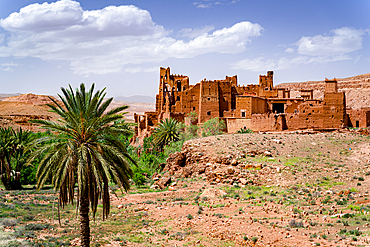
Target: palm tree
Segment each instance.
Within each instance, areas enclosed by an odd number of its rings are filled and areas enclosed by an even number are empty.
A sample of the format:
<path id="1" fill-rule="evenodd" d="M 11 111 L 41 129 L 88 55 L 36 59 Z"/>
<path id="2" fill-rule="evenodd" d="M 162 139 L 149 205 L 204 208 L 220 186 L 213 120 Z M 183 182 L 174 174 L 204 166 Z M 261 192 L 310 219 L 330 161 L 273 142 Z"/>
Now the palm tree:
<path id="1" fill-rule="evenodd" d="M 3 184 L 7 190 L 16 190 L 22 189 L 21 182 L 21 173 L 22 169 L 28 158 L 30 154 L 29 149 L 27 152 L 26 148 L 33 139 L 33 133 L 29 131 L 25 131 L 20 128 L 16 131 L 10 127 L 8 128 L 0 128 L 0 173 L 1 179 Z"/>
<path id="2" fill-rule="evenodd" d="M 14 143 L 14 131 L 11 127 L 7 128 L 2 128 L 1 126 L 0 131 L 0 176 L 3 184 L 6 189 L 11 189 L 11 181 L 10 183 L 12 173 L 11 160 L 11 156 L 13 151 Z"/>
<path id="3" fill-rule="evenodd" d="M 179 140 L 179 135 L 178 124 L 177 120 L 173 119 L 174 118 L 170 118 L 168 119 L 162 120 L 158 126 L 154 129 L 153 134 L 153 143 L 158 146 L 161 151 L 165 145 L 166 146 L 172 142 L 175 142 Z"/>
<path id="4" fill-rule="evenodd" d="M 60 104 L 52 99 L 54 104 L 48 104 L 52 111 L 59 115 L 60 119 L 56 122 L 45 120 L 35 120 L 31 122 L 41 124 L 43 128 L 51 131 L 55 134 L 40 138 L 32 144 L 37 149 L 30 158 L 29 162 L 38 157 L 44 155 L 39 164 L 36 175 L 37 181 L 37 189 L 41 188 L 50 176 L 55 190 L 59 192 L 59 202 L 62 207 L 68 203 L 73 203 L 74 197 L 74 188 L 77 183 L 77 207 L 79 208 L 80 224 L 81 246 L 90 246 L 89 211 L 91 207 L 94 219 L 97 210 L 98 200 L 102 199 L 103 209 L 103 220 L 108 216 L 110 209 L 109 191 L 108 182 L 112 181 L 127 191 L 130 187 L 129 179 L 133 174 L 128 161 L 135 162 L 128 154 L 125 145 L 115 137 L 120 134 L 127 134 L 128 130 L 112 123 L 123 118 L 123 114 L 118 114 L 128 106 L 118 107 L 105 113 L 113 98 L 104 101 L 105 89 L 98 91 L 94 94 L 94 83 L 89 91 L 85 91 L 85 85 L 81 84 L 79 89 L 74 92 L 71 87 L 67 89 L 61 88 L 64 96 L 58 95 L 64 105 Z"/>

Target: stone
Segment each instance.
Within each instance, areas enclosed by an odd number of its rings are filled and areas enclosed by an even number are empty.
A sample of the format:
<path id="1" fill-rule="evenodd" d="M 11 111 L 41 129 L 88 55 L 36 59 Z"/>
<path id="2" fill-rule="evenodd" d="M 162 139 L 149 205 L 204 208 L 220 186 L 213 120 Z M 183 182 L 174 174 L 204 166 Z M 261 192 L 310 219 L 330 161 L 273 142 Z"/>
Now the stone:
<path id="1" fill-rule="evenodd" d="M 281 140 L 277 139 L 273 139 L 272 141 L 278 144 L 281 144 L 283 142 Z"/>
<path id="2" fill-rule="evenodd" d="M 227 168 L 227 173 L 229 174 L 233 174 L 235 171 L 235 169 L 231 166 Z"/>
<path id="3" fill-rule="evenodd" d="M 238 164 L 238 160 L 234 159 L 231 161 L 231 165 L 233 166 L 237 166 Z"/>
<path id="4" fill-rule="evenodd" d="M 213 188 L 208 188 L 210 189 L 205 189 L 204 191 L 200 196 L 200 198 L 206 197 L 209 198 L 214 198 L 222 196 L 228 194 L 224 191 L 219 189 Z"/>
<path id="5" fill-rule="evenodd" d="M 268 151 L 266 151 L 265 150 L 264 155 L 268 157 L 272 157 L 272 153 Z"/>
<path id="6" fill-rule="evenodd" d="M 152 189 L 157 190 L 161 188 L 156 184 L 154 184 L 149 188 Z"/>
<path id="7" fill-rule="evenodd" d="M 244 178 L 239 178 L 239 180 L 242 185 L 246 185 L 248 182 L 249 181 Z"/>
<path id="8" fill-rule="evenodd" d="M 171 182 L 171 177 L 169 176 L 165 177 L 159 178 L 161 179 L 157 181 L 156 184 L 157 185 L 158 185 L 160 189 L 163 189 L 167 187 Z"/>

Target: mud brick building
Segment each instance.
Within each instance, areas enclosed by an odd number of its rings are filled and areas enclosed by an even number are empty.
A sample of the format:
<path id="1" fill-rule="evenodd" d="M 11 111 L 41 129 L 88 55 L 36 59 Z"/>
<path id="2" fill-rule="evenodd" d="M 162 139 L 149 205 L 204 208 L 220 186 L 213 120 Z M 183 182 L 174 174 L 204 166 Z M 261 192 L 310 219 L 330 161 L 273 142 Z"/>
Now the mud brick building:
<path id="1" fill-rule="evenodd" d="M 366 127 L 370 125 L 370 109 L 350 110 L 347 114 L 345 92 L 338 92 L 336 79 L 331 80 L 325 79 L 325 91 L 323 100 L 313 99 L 313 90 L 301 90 L 301 96 L 297 98 L 290 98 L 290 91 L 285 88 L 273 88 L 273 71 L 268 71 L 266 75 L 259 75 L 259 84 L 243 85 L 238 85 L 237 76 L 227 77 L 222 80 L 204 80 L 194 85 L 190 85 L 188 76 L 171 74 L 169 68 L 160 68 L 159 92 L 156 96 L 156 112 L 147 112 L 143 115 L 134 115 L 137 124 L 135 137 L 143 138 L 149 136 L 155 125 L 165 118 L 174 118 L 181 122 L 187 122 L 187 115 L 191 112 L 197 113 L 198 118 L 196 124 L 200 125 L 211 118 L 218 117 L 225 120 L 228 133 L 234 133 L 241 129 L 251 129 L 255 131 L 263 131 L 311 129 L 335 129 L 349 126 Z"/>

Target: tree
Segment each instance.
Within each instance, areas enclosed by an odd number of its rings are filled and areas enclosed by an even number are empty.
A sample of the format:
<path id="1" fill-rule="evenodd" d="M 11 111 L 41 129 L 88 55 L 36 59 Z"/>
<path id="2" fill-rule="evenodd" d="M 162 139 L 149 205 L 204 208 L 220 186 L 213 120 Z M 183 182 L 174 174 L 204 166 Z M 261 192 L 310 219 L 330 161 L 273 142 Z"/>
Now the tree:
<path id="1" fill-rule="evenodd" d="M 163 147 L 173 142 L 175 142 L 179 140 L 179 135 L 178 124 L 177 120 L 173 119 L 174 118 L 170 118 L 168 119 L 162 120 L 158 126 L 154 129 L 153 134 L 153 143 L 157 146 L 158 146 L 160 150 L 163 150 Z"/>
<path id="2" fill-rule="evenodd" d="M 223 131 L 226 127 L 225 122 L 217 117 L 215 118 L 213 118 L 205 122 L 204 123 L 202 126 L 202 136 L 204 137 L 216 135 L 219 135 L 225 132 Z"/>
<path id="3" fill-rule="evenodd" d="M 118 107 L 105 113 L 113 98 L 104 101 L 105 89 L 98 91 L 94 94 L 94 83 L 88 92 L 83 83 L 75 92 L 69 85 L 69 89 L 61 88 L 63 95 L 58 95 L 63 105 L 53 100 L 53 104 L 48 104 L 52 111 L 59 115 L 60 119 L 56 122 L 45 120 L 33 120 L 32 122 L 40 124 L 42 128 L 51 131 L 54 135 L 43 137 L 36 140 L 31 147 L 37 147 L 35 151 L 28 161 L 29 162 L 45 153 L 40 162 L 36 173 L 37 183 L 37 189 L 41 188 L 50 176 L 55 190 L 59 192 L 59 202 L 62 207 L 68 203 L 73 203 L 75 186 L 77 183 L 77 207 L 79 208 L 80 224 L 81 246 L 90 246 L 89 211 L 91 207 L 94 219 L 97 210 L 98 200 L 102 199 L 103 209 L 103 220 L 108 216 L 110 209 L 109 190 L 108 183 L 112 181 L 127 191 L 130 187 L 129 179 L 133 174 L 128 161 L 135 162 L 128 154 L 125 145 L 117 139 L 117 135 L 129 133 L 126 128 L 121 128 L 119 124 L 113 122 L 122 119 L 123 115 L 118 113 L 124 110 L 127 106 Z"/>
<path id="4" fill-rule="evenodd" d="M 18 131 L 14 131 L 11 127 L 7 128 L 0 128 L 0 173 L 1 179 L 3 184 L 7 190 L 16 190 L 22 189 L 21 182 L 21 172 L 25 163 L 30 154 L 29 150 L 26 151 L 26 148 L 33 139 L 33 133 L 29 131 L 24 131 L 20 127 Z"/>

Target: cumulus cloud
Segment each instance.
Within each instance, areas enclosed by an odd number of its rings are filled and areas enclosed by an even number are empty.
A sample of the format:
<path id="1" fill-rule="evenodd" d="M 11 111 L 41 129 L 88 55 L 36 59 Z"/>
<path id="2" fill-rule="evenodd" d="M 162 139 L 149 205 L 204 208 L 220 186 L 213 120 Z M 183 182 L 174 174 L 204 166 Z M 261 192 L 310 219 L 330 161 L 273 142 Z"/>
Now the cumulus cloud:
<path id="1" fill-rule="evenodd" d="M 327 35 L 325 36 L 319 35 L 311 37 L 303 37 L 297 42 L 298 48 L 298 53 L 301 54 L 313 56 L 328 56 L 335 55 L 352 52 L 358 50 L 362 48 L 362 38 L 365 33 L 364 31 L 352 28 L 346 27 L 341 28 L 337 29 L 331 31 L 332 35 Z"/>
<path id="2" fill-rule="evenodd" d="M 61 0 L 53 3 L 33 4 L 29 5 L 10 15 L 6 18 L 0 20 L 0 26 L 5 30 L 7 34 L 0 48 L 0 57 L 31 57 L 38 58 L 48 61 L 54 60 L 69 61 L 74 72 L 82 75 L 110 73 L 124 71 L 128 64 L 136 64 L 162 61 L 170 57 L 180 58 L 191 57 L 211 52 L 226 53 L 237 53 L 245 50 L 248 43 L 254 38 L 260 35 L 262 28 L 259 24 L 248 22 L 241 22 L 229 27 L 210 32 L 215 28 L 208 26 L 198 29 L 181 30 L 183 35 L 191 39 L 187 41 L 170 37 L 169 32 L 162 26 L 155 24 L 152 19 L 150 13 L 135 6 L 110 6 L 96 10 L 83 10 L 78 2 L 71 0 Z"/>
<path id="3" fill-rule="evenodd" d="M 363 36 L 367 33 L 365 31 L 347 27 L 342 28 L 336 29 L 331 31 L 331 35 L 319 35 L 311 37 L 306 37 L 304 36 L 296 43 L 297 49 L 288 48 L 284 51 L 292 54 L 291 57 L 283 57 L 276 59 L 266 58 L 262 56 L 254 59 L 246 59 L 238 61 L 232 64 L 232 68 L 255 71 L 279 70 L 296 67 L 296 66 L 304 64 L 316 64 L 333 62 L 338 61 L 355 59 L 355 64 L 359 58 L 352 58 L 349 53 L 362 49 L 362 42 Z"/>

